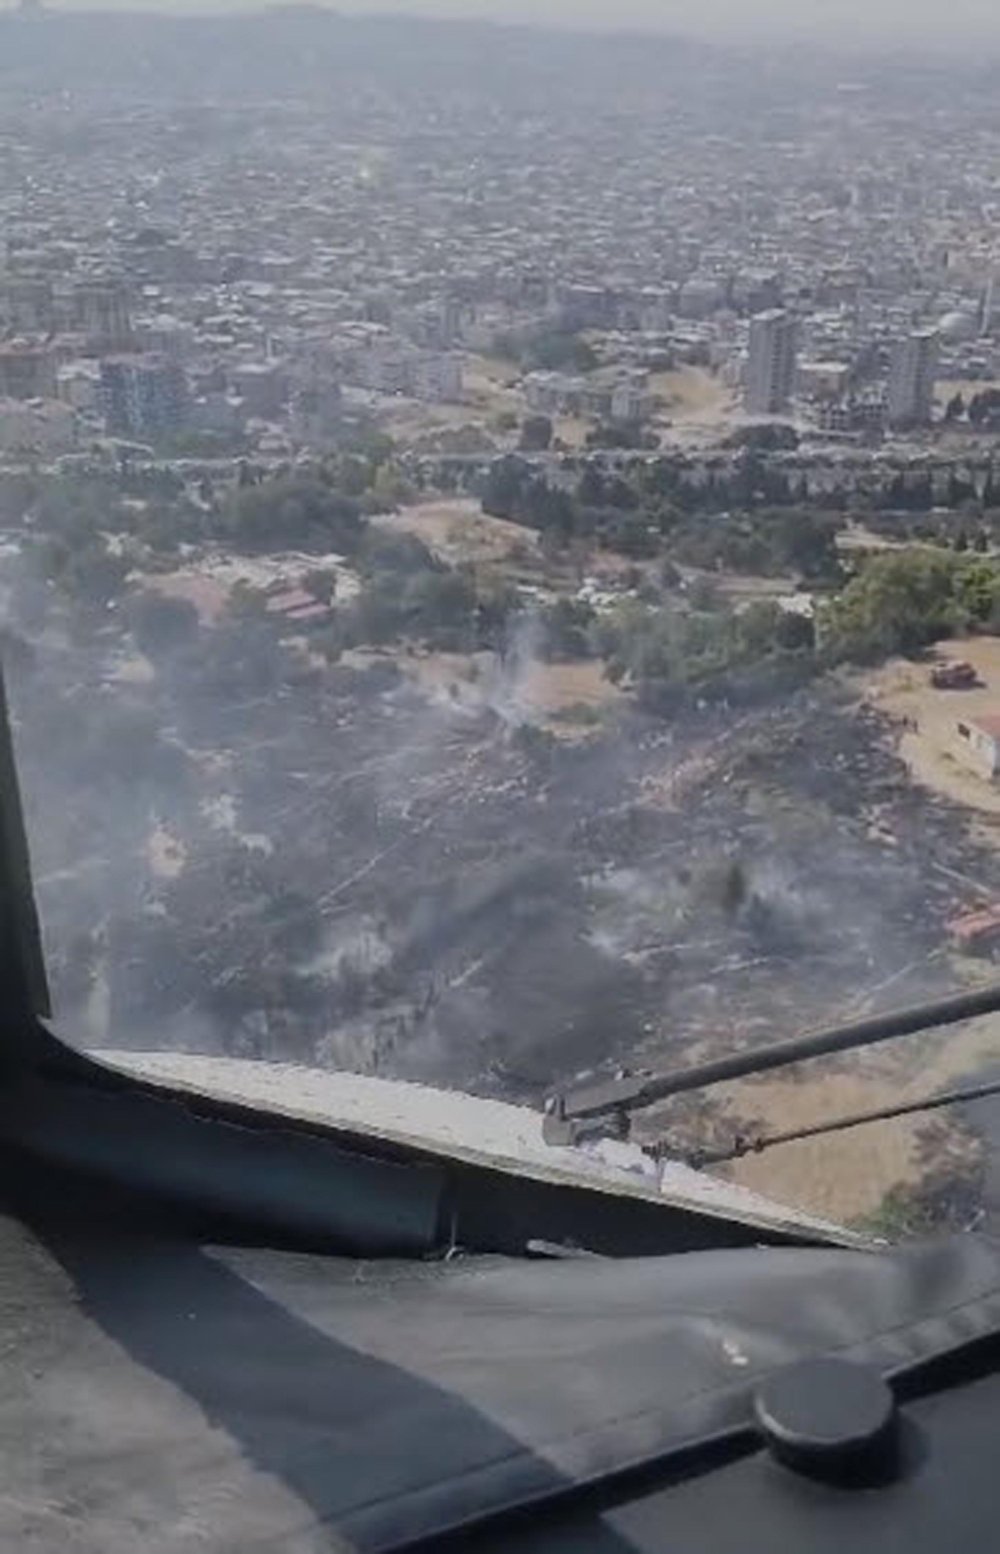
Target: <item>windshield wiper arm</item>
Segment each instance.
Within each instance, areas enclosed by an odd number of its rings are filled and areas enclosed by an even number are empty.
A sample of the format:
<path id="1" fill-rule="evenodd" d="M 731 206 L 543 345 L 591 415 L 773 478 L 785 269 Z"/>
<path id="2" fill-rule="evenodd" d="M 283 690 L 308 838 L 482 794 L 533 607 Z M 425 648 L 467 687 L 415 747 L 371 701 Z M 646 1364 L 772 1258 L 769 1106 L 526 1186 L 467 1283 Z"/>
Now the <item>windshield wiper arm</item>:
<path id="1" fill-rule="evenodd" d="M 546 1100 L 543 1133 L 547 1142 L 556 1145 L 574 1144 L 589 1133 L 612 1132 L 621 1138 L 628 1135 L 630 1114 L 680 1093 L 759 1074 L 808 1059 L 852 1050 L 1000 1011 L 1000 983 L 937 1001 L 854 1021 L 661 1075 L 623 1073 L 553 1094 Z"/>
<path id="2" fill-rule="evenodd" d="M 731 1161 L 781 1145 L 826 1135 L 873 1123 L 972 1102 L 1000 1095 L 1000 1080 L 980 1085 L 961 1087 L 914 1100 L 866 1110 L 801 1127 L 772 1133 L 739 1135 L 727 1146 L 690 1150 L 683 1155 L 685 1163 L 699 1168 Z"/>

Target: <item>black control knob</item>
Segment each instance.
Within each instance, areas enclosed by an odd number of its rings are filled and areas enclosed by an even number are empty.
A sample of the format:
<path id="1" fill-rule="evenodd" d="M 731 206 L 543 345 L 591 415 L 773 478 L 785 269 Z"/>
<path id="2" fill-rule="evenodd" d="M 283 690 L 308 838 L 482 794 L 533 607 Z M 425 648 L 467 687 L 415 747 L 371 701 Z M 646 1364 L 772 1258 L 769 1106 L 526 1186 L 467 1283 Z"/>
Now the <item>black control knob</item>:
<path id="1" fill-rule="evenodd" d="M 877 1372 L 861 1364 L 835 1358 L 820 1358 L 798 1362 L 771 1375 L 759 1386 L 755 1398 L 756 1420 L 774 1456 L 790 1467 L 819 1476 L 863 1480 L 887 1468 L 892 1460 L 897 1424 L 896 1405 L 892 1391 Z"/>

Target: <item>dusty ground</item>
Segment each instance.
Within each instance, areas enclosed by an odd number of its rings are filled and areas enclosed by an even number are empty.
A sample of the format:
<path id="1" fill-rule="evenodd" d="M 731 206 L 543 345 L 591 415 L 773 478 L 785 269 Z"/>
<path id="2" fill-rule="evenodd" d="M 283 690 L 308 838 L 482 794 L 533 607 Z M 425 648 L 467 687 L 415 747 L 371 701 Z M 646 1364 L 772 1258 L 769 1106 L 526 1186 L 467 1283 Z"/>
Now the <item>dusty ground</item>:
<path id="1" fill-rule="evenodd" d="M 683 366 L 672 371 L 653 375 L 650 390 L 661 398 L 666 414 L 673 420 L 717 421 L 732 404 L 732 392 L 723 381 L 703 368 Z"/>
<path id="2" fill-rule="evenodd" d="M 576 450 L 584 448 L 587 434 L 593 423 L 583 417 L 562 416 L 555 418 L 553 425 L 554 438 L 570 449 Z"/>
<path id="3" fill-rule="evenodd" d="M 566 663 L 542 663 L 534 660 L 518 680 L 517 690 L 519 701 L 531 720 L 563 740 L 587 738 L 603 725 L 605 715 L 627 699 L 606 677 L 601 662 L 592 660 Z"/>
<path id="4" fill-rule="evenodd" d="M 390 400 L 382 409 L 385 426 L 396 441 L 403 446 L 420 443 L 422 439 L 444 432 L 456 432 L 460 429 L 470 427 L 489 432 L 491 416 L 498 410 L 507 407 L 502 404 L 494 405 L 481 403 L 474 397 L 464 401 L 449 404 L 439 403 L 427 403 L 403 398 L 396 402 Z"/>
<path id="5" fill-rule="evenodd" d="M 799 1077 L 767 1078 L 718 1091 L 735 1118 L 762 1118 L 768 1131 L 803 1126 L 857 1112 L 919 1099 L 976 1074 L 1000 1057 L 1000 1017 L 987 1017 L 923 1040 L 918 1064 L 912 1042 L 899 1045 L 895 1052 L 852 1059 L 850 1071 L 834 1070 L 831 1060 L 804 1066 Z M 919 1114 L 786 1145 L 739 1162 L 732 1170 L 732 1179 L 763 1193 L 842 1222 L 850 1222 L 876 1211 L 886 1192 L 899 1183 L 915 1183 L 921 1176 L 920 1138 L 932 1114 Z M 939 1113 L 937 1125 L 947 1130 L 942 1141 L 961 1151 L 962 1145 L 945 1113 Z"/>
<path id="6" fill-rule="evenodd" d="M 971 659 L 984 682 L 981 689 L 965 693 L 935 691 L 929 684 L 930 666 L 897 660 L 863 681 L 864 707 L 919 722 L 916 734 L 885 725 L 884 746 L 904 758 L 916 786 L 903 783 L 887 791 L 867 776 L 859 798 L 872 840 L 891 850 L 901 844 L 898 822 L 913 805 L 923 812 L 928 893 L 933 878 L 952 895 L 952 911 L 996 892 L 989 854 L 1000 848 L 1000 791 L 962 766 L 952 755 L 955 719 L 974 710 L 1000 712 L 1000 642 L 995 638 L 940 644 L 941 656 Z M 1000 1018 L 990 1017 L 923 1038 L 842 1059 L 812 1062 L 792 1071 L 707 1092 L 739 1131 L 776 1132 L 927 1096 L 983 1073 L 1000 1059 Z M 970 1138 L 952 1111 L 884 1122 L 779 1147 L 724 1169 L 734 1180 L 815 1213 L 850 1222 L 872 1214 L 892 1187 L 919 1184 L 931 1159 L 935 1168 L 969 1161 Z M 845 997 L 824 1011 L 821 1023 L 829 1024 L 921 1000 L 923 979 L 934 976 L 953 989 L 995 976 L 988 963 L 952 956 L 943 935 L 917 960 L 885 974 L 881 947 L 872 941 L 871 977 L 845 987 Z M 718 743 L 723 765 L 707 747 L 700 763 L 690 758 L 693 787 L 724 780 L 728 745 L 740 734 L 736 723 Z M 643 1136 L 671 1131 L 670 1106 L 643 1119 Z M 953 845 L 943 850 L 931 829 L 930 814 L 938 815 L 933 825 L 955 828 Z M 685 1054 L 690 1063 L 719 1049 L 717 1040 Z M 700 1125 L 681 1125 L 681 1138 L 699 1138 Z M 928 794 L 950 802 L 928 812 Z M 975 850 L 970 856 L 955 843 L 962 834 Z M 738 1031 L 718 1033 L 729 1046 L 740 1039 Z M 934 1129 L 935 1144 L 928 1157 L 927 1128 Z M 816 1022 L 801 1018 L 800 1029 L 812 1028 Z M 684 774 L 683 764 L 672 775 L 675 782 Z M 888 813 L 880 822 L 881 806 L 888 801 Z M 775 1040 L 776 1029 L 758 1039 Z"/>
<path id="7" fill-rule="evenodd" d="M 215 625 L 222 616 L 233 588 L 240 583 L 256 589 L 264 589 L 276 583 L 295 586 L 308 571 L 318 568 L 334 572 L 336 579 L 336 597 L 340 604 L 357 595 L 360 586 L 356 575 L 339 554 L 329 553 L 315 555 L 291 551 L 262 556 L 237 556 L 208 551 L 170 573 L 152 574 L 143 579 L 145 587 L 173 598 L 183 599 L 193 604 L 203 625 Z"/>
<path id="8" fill-rule="evenodd" d="M 723 596 L 736 608 L 755 601 L 775 600 L 801 594 L 796 579 L 790 576 L 764 577 L 684 566 L 678 566 L 677 570 L 689 584 L 697 580 L 708 583 L 718 593 Z"/>
<path id="9" fill-rule="evenodd" d="M 1000 1019 L 991 1016 L 934 1036 L 921 1043 L 921 1062 L 915 1066 L 912 1043 L 854 1060 L 849 1070 L 832 1071 L 830 1063 L 806 1065 L 798 1074 L 749 1082 L 717 1092 L 734 1118 L 758 1117 L 767 1130 L 806 1126 L 823 1119 L 918 1098 L 983 1070 L 1000 1057 Z M 970 836 L 994 848 L 1000 847 L 1000 789 L 963 765 L 955 726 L 959 717 L 1000 711 L 1000 639 L 982 638 L 940 643 L 937 657 L 966 659 L 975 665 L 983 685 L 970 691 L 939 691 L 930 686 L 930 665 L 896 659 L 865 679 L 864 691 L 871 704 L 894 718 L 914 720 L 918 727 L 899 730 L 897 747 L 915 782 L 965 810 Z M 917 1182 L 923 1172 L 919 1142 L 929 1120 L 922 1114 L 793 1144 L 741 1161 L 732 1170 L 733 1179 L 835 1218 L 851 1220 L 873 1212 L 892 1185 Z M 990 973 L 979 963 L 952 966 L 957 983 Z M 978 878 L 956 869 L 955 887 L 973 897 L 982 886 Z M 950 1118 L 941 1113 L 942 1147 L 962 1148 Z M 857 1001 L 843 1009 L 844 1017 L 862 1016 L 870 1010 Z M 905 1003 L 905 978 L 899 1000 Z"/>
<path id="10" fill-rule="evenodd" d="M 969 810 L 1000 841 L 1000 785 L 987 781 L 964 763 L 955 723 L 970 716 L 1000 713 L 1000 638 L 982 637 L 938 644 L 937 659 L 963 659 L 974 664 L 983 684 L 967 691 L 938 691 L 930 685 L 930 665 L 895 659 L 865 680 L 865 692 L 872 704 L 895 718 L 915 720 L 916 728 L 901 732 L 898 750 L 913 775 L 914 780 Z"/>
<path id="11" fill-rule="evenodd" d="M 434 700 L 476 713 L 490 707 L 512 724 L 528 722 L 547 728 L 560 737 L 573 739 L 599 726 L 602 712 L 624 701 L 626 696 L 604 676 L 601 662 L 593 660 L 564 663 L 544 663 L 533 659 L 522 666 L 502 665 L 494 653 L 487 651 L 469 654 L 408 649 L 402 651 L 354 650 L 343 655 L 342 662 L 356 669 L 390 661 Z"/>
<path id="12" fill-rule="evenodd" d="M 938 403 L 944 405 L 957 394 L 961 393 L 967 402 L 978 394 L 1000 387 L 996 381 L 990 380 L 942 380 L 936 385 L 935 398 Z"/>
<path id="13" fill-rule="evenodd" d="M 504 412 L 512 412 L 520 419 L 524 412 L 524 398 L 520 391 L 508 386 L 520 377 L 520 369 L 517 363 L 503 358 L 477 354 L 468 354 L 463 363 L 463 384 L 465 397 L 475 419 L 484 419 L 488 424 Z"/>
<path id="14" fill-rule="evenodd" d="M 653 424 L 660 433 L 662 445 L 699 446 L 714 442 L 729 420 L 736 424 L 741 418 L 741 409 L 738 396 L 722 379 L 699 367 L 685 366 L 670 372 L 653 375 L 650 381 L 651 391 L 658 396 L 660 408 Z"/>
<path id="15" fill-rule="evenodd" d="M 480 394 L 496 394 L 513 401 L 517 398 L 517 391 L 506 386 L 519 378 L 521 370 L 517 362 L 508 358 L 478 353 L 467 353 L 463 368 L 463 381 L 472 398 Z"/>
<path id="16" fill-rule="evenodd" d="M 414 534 L 443 560 L 450 564 L 467 563 L 477 564 L 496 563 L 522 558 L 530 560 L 538 550 L 538 537 L 535 532 L 520 525 L 484 514 L 478 500 L 466 498 L 436 500 L 407 507 L 395 513 L 379 516 L 372 520 L 375 525 L 390 531 Z"/>
<path id="17" fill-rule="evenodd" d="M 835 536 L 838 550 L 842 552 L 914 548 L 915 542 L 908 537 L 896 538 L 884 534 L 880 534 L 857 521 L 852 521 Z"/>

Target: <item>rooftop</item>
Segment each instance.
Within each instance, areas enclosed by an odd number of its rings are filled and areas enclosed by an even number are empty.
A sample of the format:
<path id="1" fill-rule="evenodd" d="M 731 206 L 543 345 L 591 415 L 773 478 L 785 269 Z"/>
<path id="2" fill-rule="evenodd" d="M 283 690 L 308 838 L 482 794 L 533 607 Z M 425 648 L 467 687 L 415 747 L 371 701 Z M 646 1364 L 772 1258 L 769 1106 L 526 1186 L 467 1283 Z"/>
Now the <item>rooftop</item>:
<path id="1" fill-rule="evenodd" d="M 1000 740 L 1000 713 L 986 713 L 965 718 L 961 720 L 994 739 Z"/>

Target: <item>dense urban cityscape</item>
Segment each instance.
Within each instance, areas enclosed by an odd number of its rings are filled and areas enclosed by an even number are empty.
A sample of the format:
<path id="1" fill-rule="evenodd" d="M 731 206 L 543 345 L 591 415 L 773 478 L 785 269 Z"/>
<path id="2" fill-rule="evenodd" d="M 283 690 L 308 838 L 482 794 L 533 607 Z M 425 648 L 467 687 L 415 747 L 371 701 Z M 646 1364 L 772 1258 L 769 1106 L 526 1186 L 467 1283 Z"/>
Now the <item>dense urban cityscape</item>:
<path id="1" fill-rule="evenodd" d="M 627 1060 L 655 1067 L 681 1048 L 744 1044 L 979 977 L 1000 936 L 1000 489 L 1000 112 L 989 62 L 507 29 L 475 24 L 348 18 L 301 6 L 228 19 L 59 14 L 32 3 L 0 16 L 0 498 L 4 642 L 58 1013 L 91 1046 L 179 1048 L 339 1066 L 533 1101 L 557 1078 Z M 996 1189 L 989 1132 L 965 1116 L 882 1128 L 861 1174 L 846 1141 L 742 1163 L 738 1179 L 844 1218 L 966 1219 Z M 988 1021 L 955 1038 L 817 1082 L 769 1082 L 651 1120 L 690 1141 L 768 1119 L 983 1071 L 1000 1051 Z"/>

